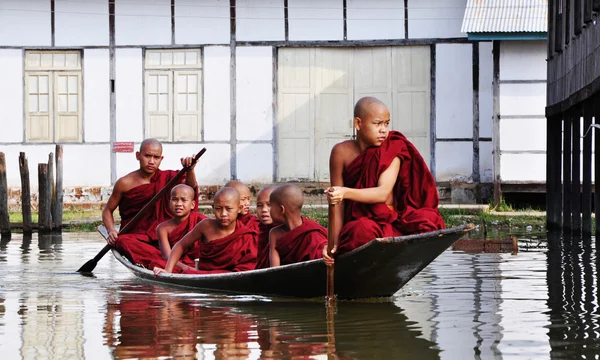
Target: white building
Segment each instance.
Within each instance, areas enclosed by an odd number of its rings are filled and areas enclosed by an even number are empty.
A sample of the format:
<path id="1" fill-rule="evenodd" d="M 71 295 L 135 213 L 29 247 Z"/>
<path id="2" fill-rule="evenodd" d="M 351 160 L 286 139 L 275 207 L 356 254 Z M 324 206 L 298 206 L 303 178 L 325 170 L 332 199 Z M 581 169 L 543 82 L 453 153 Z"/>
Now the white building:
<path id="1" fill-rule="evenodd" d="M 139 0 L 0 0 L 0 124 L 0 151 L 6 153 L 9 187 L 19 188 L 18 154 L 25 151 L 29 159 L 31 179 L 37 179 L 35 163 L 45 162 L 55 143 L 64 144 L 64 187 L 109 189 L 117 178 L 137 167 L 134 154 L 128 151 L 149 136 L 164 141 L 164 168 L 179 168 L 179 158 L 208 148 L 197 169 L 198 182 L 216 186 L 233 177 L 252 184 L 291 180 L 328 182 L 328 159 L 331 146 L 352 136 L 352 106 L 360 96 L 374 95 L 389 104 L 394 126 L 416 144 L 440 185 L 451 181 L 491 183 L 495 177 L 500 182 L 544 182 L 544 96 L 544 29 L 535 29 L 535 41 L 498 38 L 507 28 L 495 30 L 493 36 L 480 36 L 490 29 L 469 27 L 471 7 L 503 7 L 489 1 L 443 0 L 157 0 L 150 2 Z M 540 9 L 545 17 L 546 1 L 511 1 L 510 9 Z M 493 49 L 500 60 L 495 65 Z"/>

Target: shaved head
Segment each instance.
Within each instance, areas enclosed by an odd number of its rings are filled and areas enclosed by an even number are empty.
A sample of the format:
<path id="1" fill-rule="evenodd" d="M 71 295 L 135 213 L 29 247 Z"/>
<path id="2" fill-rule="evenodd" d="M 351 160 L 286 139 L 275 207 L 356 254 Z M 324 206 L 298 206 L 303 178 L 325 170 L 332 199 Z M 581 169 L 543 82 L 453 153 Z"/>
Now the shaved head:
<path id="1" fill-rule="evenodd" d="M 367 118 L 371 113 L 374 107 L 385 107 L 387 110 L 387 106 L 383 102 L 376 98 L 372 97 L 364 97 L 359 99 L 356 104 L 354 108 L 354 116 L 362 119 Z"/>
<path id="2" fill-rule="evenodd" d="M 257 195 L 257 199 L 259 199 L 263 196 L 266 196 L 268 201 L 268 197 L 269 198 L 271 193 L 277 188 L 277 185 L 267 185 L 259 191 Z"/>
<path id="3" fill-rule="evenodd" d="M 250 190 L 248 186 L 237 180 L 233 180 L 229 181 L 223 186 L 232 188 L 236 189 L 241 195 L 244 191 L 250 192 Z"/>
<path id="4" fill-rule="evenodd" d="M 287 184 L 278 187 L 272 192 L 270 198 L 271 202 L 276 204 L 283 205 L 287 209 L 291 211 L 300 212 L 303 205 L 303 194 L 301 189 L 295 185 Z"/>
<path id="5" fill-rule="evenodd" d="M 231 200 L 238 204 L 240 200 L 240 196 L 238 192 L 235 188 L 231 187 L 224 187 L 217 191 L 214 197 L 214 201 L 216 204 L 217 200 Z"/>
<path id="6" fill-rule="evenodd" d="M 171 196 L 173 196 L 177 193 L 179 192 L 179 193 L 183 192 L 188 194 L 193 199 L 195 196 L 195 192 L 193 188 L 186 184 L 179 184 L 175 186 L 174 186 L 171 191 Z"/>
<path id="7" fill-rule="evenodd" d="M 149 148 L 160 148 L 161 154 L 162 152 L 162 145 L 158 140 L 153 138 L 151 138 L 143 140 L 140 146 L 140 152 L 143 152 L 144 149 L 148 147 Z"/>

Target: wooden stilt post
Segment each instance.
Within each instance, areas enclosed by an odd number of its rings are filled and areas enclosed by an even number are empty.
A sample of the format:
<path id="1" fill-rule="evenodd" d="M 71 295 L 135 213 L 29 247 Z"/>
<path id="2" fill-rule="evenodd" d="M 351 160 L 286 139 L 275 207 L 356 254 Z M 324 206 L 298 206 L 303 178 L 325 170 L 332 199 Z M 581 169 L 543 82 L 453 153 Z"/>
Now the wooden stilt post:
<path id="1" fill-rule="evenodd" d="M 6 161 L 4 153 L 0 152 L 0 237 L 5 238 L 11 238 L 11 233 L 10 222 L 8 208 L 8 192 L 6 172 Z"/>
<path id="2" fill-rule="evenodd" d="M 591 239 L 591 228 L 592 196 L 592 189 L 591 182 L 592 178 L 591 174 L 592 156 L 592 138 L 594 135 L 594 130 L 589 128 L 592 124 L 593 108 L 592 109 L 593 104 L 592 100 L 588 100 L 584 103 L 583 112 L 584 121 L 582 131 L 585 136 L 583 140 L 583 177 L 582 181 L 583 185 L 582 202 L 582 235 L 584 239 L 589 240 Z"/>
<path id="3" fill-rule="evenodd" d="M 572 119 L 570 113 L 564 113 L 563 130 L 563 203 L 563 232 L 571 234 L 572 224 L 572 219 L 571 212 L 572 208 L 571 201 L 571 169 L 572 149 L 571 145 L 572 141 L 572 134 L 571 130 L 572 126 Z"/>
<path id="4" fill-rule="evenodd" d="M 51 231 L 51 193 L 49 185 L 48 174 L 48 164 L 38 164 L 38 173 L 39 195 L 38 218 L 38 230 L 40 234 L 47 233 Z"/>
<path id="5" fill-rule="evenodd" d="M 598 181 L 600 181 L 600 135 L 596 133 L 598 130 L 594 130 L 594 153 L 595 151 L 594 162 L 595 171 L 594 180 L 595 184 L 594 201 L 595 223 L 595 238 L 597 249 L 599 248 L 600 244 L 600 186 L 598 186 Z M 595 96 L 592 100 L 594 105 L 593 108 L 595 123 L 600 125 L 600 96 Z"/>
<path id="6" fill-rule="evenodd" d="M 562 159 L 561 155 L 562 145 L 562 119 L 559 115 L 547 119 L 547 189 L 546 193 L 547 201 L 547 229 L 550 231 L 559 231 L 562 226 L 562 199 L 561 176 L 561 171 Z"/>
<path id="7" fill-rule="evenodd" d="M 572 200 L 571 199 L 572 211 L 572 230 L 574 235 L 577 236 L 581 233 L 581 108 L 575 108 L 572 113 L 572 159 L 571 180 L 572 190 L 571 194 Z"/>
<path id="8" fill-rule="evenodd" d="M 48 158 L 48 177 L 47 177 L 49 193 L 50 205 L 50 225 L 52 231 L 54 228 L 53 210 L 55 206 L 55 197 L 54 174 L 54 155 L 51 151 Z"/>
<path id="9" fill-rule="evenodd" d="M 32 235 L 32 225 L 31 206 L 30 183 L 28 161 L 26 157 L 24 152 L 20 152 L 19 158 L 19 162 L 21 182 L 21 202 L 23 222 L 23 231 L 24 235 Z"/>
<path id="10" fill-rule="evenodd" d="M 52 212 L 53 216 L 54 226 L 55 226 L 54 231 L 61 232 L 62 228 L 63 206 L 63 149 L 62 145 L 56 145 L 56 174 L 55 195 Z"/>

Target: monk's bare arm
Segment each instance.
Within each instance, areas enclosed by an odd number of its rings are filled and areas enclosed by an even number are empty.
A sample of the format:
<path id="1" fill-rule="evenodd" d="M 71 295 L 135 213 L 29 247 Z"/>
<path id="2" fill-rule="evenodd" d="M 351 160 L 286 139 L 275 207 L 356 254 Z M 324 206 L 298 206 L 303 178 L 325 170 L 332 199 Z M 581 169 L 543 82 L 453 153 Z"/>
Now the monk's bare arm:
<path id="1" fill-rule="evenodd" d="M 345 188 L 343 196 L 344 199 L 352 200 L 357 202 L 370 204 L 385 203 L 392 192 L 398 176 L 401 160 L 396 157 L 389 166 L 380 176 L 378 180 L 378 186 L 373 188 L 356 189 L 352 188 Z"/>
<path id="2" fill-rule="evenodd" d="M 200 239 L 204 236 L 209 224 L 205 219 L 196 225 L 193 230 L 188 233 L 180 240 L 175 244 L 171 250 L 166 266 L 164 270 L 167 272 L 171 273 L 181 258 L 185 250 L 191 247 L 194 243 L 196 241 Z"/>
<path id="3" fill-rule="evenodd" d="M 269 233 L 269 243 L 270 251 L 269 255 L 270 263 L 270 267 L 273 267 L 280 266 L 280 259 L 276 246 L 278 236 L 278 232 L 279 232 L 277 228 L 273 228 Z"/>
<path id="4" fill-rule="evenodd" d="M 168 238 L 169 231 L 169 227 L 170 219 L 157 226 L 157 235 L 159 246 L 163 260 L 168 260 L 169 256 L 171 252 L 171 247 Z"/>
<path id="5" fill-rule="evenodd" d="M 126 185 L 123 178 L 118 180 L 115 184 L 112 192 L 104 208 L 102 213 L 102 217 L 103 223 L 107 230 L 109 235 L 107 241 L 110 245 L 114 245 L 117 239 L 118 234 L 115 228 L 114 220 L 114 216 L 113 214 L 122 199 L 124 191 Z"/>
<path id="6" fill-rule="evenodd" d="M 197 181 L 196 177 L 195 170 L 196 163 L 193 162 L 194 157 L 188 157 L 186 158 L 182 158 L 181 160 L 182 166 L 189 166 L 189 168 L 186 173 L 186 178 L 185 182 L 186 184 L 194 189 L 196 189 L 197 185 Z"/>
<path id="7" fill-rule="evenodd" d="M 343 177 L 343 173 L 345 161 L 345 153 L 343 143 L 335 146 L 332 150 L 330 157 L 330 180 L 332 187 L 339 186 L 344 186 Z M 343 213 L 344 203 L 341 202 L 335 205 L 332 219 L 334 227 L 330 227 L 332 232 L 331 237 L 332 235 L 335 249 L 337 247 L 339 235 L 343 226 Z"/>

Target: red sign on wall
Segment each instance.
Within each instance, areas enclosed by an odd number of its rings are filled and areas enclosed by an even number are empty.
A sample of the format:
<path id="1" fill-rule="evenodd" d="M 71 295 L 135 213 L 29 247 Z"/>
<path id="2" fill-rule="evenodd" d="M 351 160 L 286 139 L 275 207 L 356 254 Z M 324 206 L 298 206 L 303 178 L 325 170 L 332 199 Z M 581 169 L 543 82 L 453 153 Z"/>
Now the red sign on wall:
<path id="1" fill-rule="evenodd" d="M 113 145 L 113 152 L 118 153 L 118 152 L 127 153 L 134 152 L 134 142 L 115 142 Z"/>

